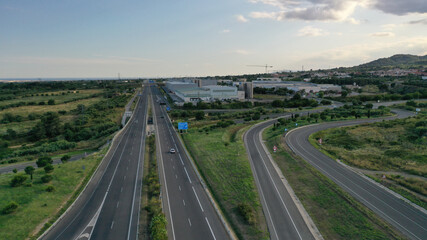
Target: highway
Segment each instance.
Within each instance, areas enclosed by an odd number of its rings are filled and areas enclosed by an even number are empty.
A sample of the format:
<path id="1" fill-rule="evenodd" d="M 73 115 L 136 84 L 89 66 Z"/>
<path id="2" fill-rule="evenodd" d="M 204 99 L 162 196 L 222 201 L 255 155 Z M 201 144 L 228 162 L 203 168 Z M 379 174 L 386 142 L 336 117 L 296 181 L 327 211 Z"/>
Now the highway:
<path id="1" fill-rule="evenodd" d="M 292 150 L 308 162 L 350 194 L 362 203 L 399 230 L 404 234 L 411 239 L 427 239 L 427 215 L 423 212 L 415 208 L 392 194 L 371 181 L 352 171 L 323 154 L 308 142 L 308 138 L 311 134 L 325 129 L 381 121 L 383 119 L 363 119 L 354 121 L 334 122 L 307 126 L 290 131 L 285 137 L 285 141 Z M 401 110 L 395 110 L 399 118 L 404 118 L 414 114 Z M 397 117 L 389 117 L 385 119 L 393 119 Z"/>
<path id="2" fill-rule="evenodd" d="M 58 240 L 62 239 L 66 240 L 81 239 L 117 240 L 122 239 L 137 239 L 137 234 L 139 217 L 140 195 L 142 180 L 142 167 L 145 145 L 145 136 L 147 108 L 147 103 L 149 92 L 148 87 L 145 87 L 132 117 L 129 122 L 113 143 L 110 150 L 101 163 L 85 189 L 74 203 L 67 211 L 40 239 Z"/>
<path id="3" fill-rule="evenodd" d="M 281 239 L 306 240 L 311 239 L 315 239 L 309 229 L 304 219 L 275 169 L 268 157 L 266 152 L 261 143 L 260 135 L 263 130 L 275 122 L 275 119 L 256 125 L 246 132 L 244 139 L 245 145 L 249 158 L 265 216 L 270 234 L 271 240 Z"/>
<path id="4" fill-rule="evenodd" d="M 180 142 L 163 106 L 160 106 L 159 101 L 166 101 L 157 88 L 152 87 L 153 97 L 152 96 L 154 122 L 156 125 L 156 134 L 157 158 L 159 165 L 159 170 L 162 189 L 161 188 L 163 209 L 168 221 L 168 235 L 170 240 L 181 239 L 179 240 L 204 239 L 202 240 L 214 239 L 221 240 L 230 238 L 225 228 L 216 212 L 195 172 L 193 167 L 185 152 L 184 148 Z M 172 147 L 177 152 L 173 154 L 169 152 Z"/>

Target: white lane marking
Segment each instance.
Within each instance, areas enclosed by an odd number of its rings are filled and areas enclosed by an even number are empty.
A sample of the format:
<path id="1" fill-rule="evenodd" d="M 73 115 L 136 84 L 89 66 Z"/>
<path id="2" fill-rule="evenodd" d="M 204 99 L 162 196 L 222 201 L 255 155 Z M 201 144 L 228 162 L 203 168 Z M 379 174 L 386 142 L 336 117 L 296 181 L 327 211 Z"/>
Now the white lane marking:
<path id="1" fill-rule="evenodd" d="M 181 192 L 181 187 L 179 185 L 179 189 Z"/>
<path id="2" fill-rule="evenodd" d="M 110 228 L 111 229 L 112 229 L 114 224 L 114 222 L 113 220 Z"/>
<path id="3" fill-rule="evenodd" d="M 379 209 L 370 202 L 355 192 L 349 187 L 327 172 L 324 167 L 322 167 L 317 164 L 313 161 L 309 160 L 303 153 L 298 150 L 296 150 L 294 145 L 293 144 L 289 142 L 289 143 L 294 149 L 297 153 L 319 169 L 321 169 L 323 173 L 333 180 L 340 183 L 346 189 L 365 201 L 367 205 L 368 204 L 374 208 L 385 216 L 391 221 L 395 223 L 412 235 L 416 238 L 421 239 L 418 237 L 406 228 L 400 224 L 392 218 Z M 365 192 L 382 202 L 400 215 L 401 215 L 425 230 L 425 228 L 421 226 L 407 217 L 403 214 L 383 201 L 379 199 L 368 191 L 365 190 L 357 185 L 355 185 L 356 187 L 361 189 Z M 348 180 L 349 180 L 346 176 L 338 172 L 334 169 L 331 168 L 332 170 L 341 175 Z M 318 160 L 318 158 L 311 154 L 306 151 L 305 151 L 307 154 L 312 156 L 313 158 Z M 297 139 L 297 144 L 301 145 L 298 141 Z M 330 168 L 328 165 L 324 165 L 326 166 Z"/>
<path id="4" fill-rule="evenodd" d="M 176 179 L 177 179 L 177 175 L 175 174 Z"/>
<path id="5" fill-rule="evenodd" d="M 186 206 L 185 201 L 183 198 L 182 202 L 183 200 L 183 205 Z"/>
<path id="6" fill-rule="evenodd" d="M 124 181 L 126 178 L 126 174 L 124 177 Z"/>
<path id="7" fill-rule="evenodd" d="M 118 200 L 116 207 L 117 209 L 119 205 L 119 201 Z"/>
<path id="8" fill-rule="evenodd" d="M 180 154 L 178 154 L 178 155 L 183 166 L 184 166 L 184 164 L 182 158 Z"/>
<path id="9" fill-rule="evenodd" d="M 190 219 L 188 217 L 188 221 L 191 228 L 192 225 Z"/>
<path id="10" fill-rule="evenodd" d="M 173 168 L 174 169 L 175 169 L 174 165 Z"/>
<path id="11" fill-rule="evenodd" d="M 274 223 L 274 222 L 272 219 L 271 212 L 270 214 L 269 207 L 265 198 L 263 190 L 260 183 L 259 184 L 259 180 L 257 182 L 259 185 L 259 192 L 266 207 L 268 217 L 269 217 L 273 230 L 274 233 L 276 237 L 276 239 L 279 239 Z M 249 149 L 247 145 L 248 140 L 247 139 L 247 135 L 248 135 L 250 130 L 246 133 L 245 138 L 245 145 L 246 149 Z M 256 171 L 255 167 L 253 166 L 254 171 L 253 172 L 255 176 L 256 179 L 259 179 Z M 248 152 L 248 155 L 251 162 L 251 165 L 253 165 L 253 161 L 250 152 Z"/>
<path id="12" fill-rule="evenodd" d="M 184 167 L 184 169 L 191 185 L 192 182 L 188 173 L 186 169 L 186 167 Z"/>
<path id="13" fill-rule="evenodd" d="M 199 199 L 195 191 L 194 186 L 192 186 L 192 188 L 197 200 L 202 211 L 203 213 L 204 211 L 204 210 L 202 206 L 200 201 L 199 200 Z"/>
<path id="14" fill-rule="evenodd" d="M 206 216 L 205 219 L 211 232 L 213 239 L 216 240 L 216 238 L 211 227 L 207 218 Z"/>
<path id="15" fill-rule="evenodd" d="M 123 191 L 123 187 L 121 187 L 121 193 Z"/>
<path id="16" fill-rule="evenodd" d="M 126 170 L 128 170 L 128 166 L 127 165 Z"/>
<path id="17" fill-rule="evenodd" d="M 268 169 L 264 159 L 260 153 L 261 153 L 257 145 L 255 140 L 254 139 L 254 144 L 260 157 L 262 160 L 262 162 L 269 176 L 271 182 L 272 182 L 275 189 L 286 211 L 286 212 L 290 219 L 300 239 L 302 240 L 302 238 L 299 231 L 298 230 L 290 213 L 286 205 L 285 204 L 283 199 L 273 179 L 269 170 Z"/>

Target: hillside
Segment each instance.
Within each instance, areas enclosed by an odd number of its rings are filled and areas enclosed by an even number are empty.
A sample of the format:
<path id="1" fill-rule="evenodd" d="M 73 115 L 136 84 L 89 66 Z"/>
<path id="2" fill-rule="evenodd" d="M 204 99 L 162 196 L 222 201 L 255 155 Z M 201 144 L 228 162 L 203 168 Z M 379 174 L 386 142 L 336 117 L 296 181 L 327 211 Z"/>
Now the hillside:
<path id="1" fill-rule="evenodd" d="M 407 54 L 399 54 L 386 58 L 381 58 L 352 68 L 363 70 L 378 70 L 382 69 L 401 68 L 418 68 L 422 67 L 426 68 L 427 66 L 427 55 L 423 56 L 419 56 Z"/>

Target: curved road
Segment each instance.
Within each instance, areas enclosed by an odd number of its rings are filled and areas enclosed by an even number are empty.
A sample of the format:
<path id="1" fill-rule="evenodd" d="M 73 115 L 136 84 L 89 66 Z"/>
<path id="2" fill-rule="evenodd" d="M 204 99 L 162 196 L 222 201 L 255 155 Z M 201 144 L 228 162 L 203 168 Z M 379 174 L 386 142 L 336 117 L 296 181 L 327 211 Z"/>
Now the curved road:
<path id="1" fill-rule="evenodd" d="M 414 207 L 393 195 L 389 192 L 330 158 L 322 153 L 309 143 L 308 137 L 314 133 L 325 129 L 367 123 L 382 121 L 382 119 L 364 119 L 359 120 L 340 122 L 334 122 L 315 125 L 311 125 L 290 131 L 285 137 L 285 141 L 292 150 L 316 168 L 350 194 L 392 225 L 394 226 L 411 239 L 419 239 L 417 240 L 427 239 L 427 215 Z M 393 110 L 398 114 L 397 117 L 389 117 L 384 119 L 406 118 L 414 114 L 401 110 Z"/>
<path id="2" fill-rule="evenodd" d="M 246 132 L 244 136 L 245 147 L 248 154 L 252 170 L 260 197 L 261 202 L 266 219 L 271 239 L 291 239 L 298 240 L 315 239 L 309 229 L 301 214 L 271 162 L 268 155 L 262 145 L 260 135 L 264 129 L 275 122 L 275 120 L 271 120 L 266 122 L 256 125 Z"/>

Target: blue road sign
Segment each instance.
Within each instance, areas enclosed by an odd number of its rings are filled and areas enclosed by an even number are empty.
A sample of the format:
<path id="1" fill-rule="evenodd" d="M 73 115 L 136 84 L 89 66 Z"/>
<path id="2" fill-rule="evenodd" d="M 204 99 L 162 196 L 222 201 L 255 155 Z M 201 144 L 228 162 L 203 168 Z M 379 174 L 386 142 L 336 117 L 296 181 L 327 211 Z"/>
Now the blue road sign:
<path id="1" fill-rule="evenodd" d="M 289 129 L 285 128 L 285 132 L 289 131 L 287 130 Z"/>
<path id="2" fill-rule="evenodd" d="M 169 111 L 171 110 L 169 106 L 167 106 L 166 110 Z"/>
<path id="3" fill-rule="evenodd" d="M 187 130 L 188 128 L 188 123 L 186 122 L 179 122 L 178 125 L 178 129 L 181 130 Z"/>
<path id="4" fill-rule="evenodd" d="M 298 123 L 295 123 L 295 126 L 298 126 Z"/>

